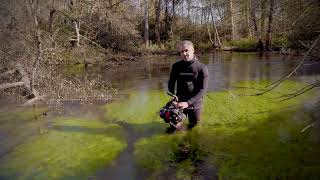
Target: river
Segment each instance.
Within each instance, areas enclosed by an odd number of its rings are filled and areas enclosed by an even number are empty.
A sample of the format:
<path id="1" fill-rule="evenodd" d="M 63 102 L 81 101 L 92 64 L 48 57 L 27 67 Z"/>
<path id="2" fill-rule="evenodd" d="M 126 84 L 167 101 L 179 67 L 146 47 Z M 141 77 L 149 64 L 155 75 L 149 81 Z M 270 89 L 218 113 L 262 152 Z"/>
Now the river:
<path id="1" fill-rule="evenodd" d="M 207 146 L 205 142 L 194 142 L 194 136 L 208 136 L 200 131 L 221 132 L 220 126 L 224 128 L 231 126 L 253 129 L 260 129 L 263 125 L 256 123 L 252 123 L 247 120 L 238 124 L 231 119 L 229 123 L 221 122 L 209 122 L 210 115 L 204 115 L 204 128 L 191 132 L 185 132 L 169 135 L 165 133 L 166 124 L 161 121 L 154 121 L 158 109 L 152 109 L 168 99 L 165 95 L 170 67 L 180 57 L 174 56 L 146 56 L 141 60 L 124 63 L 120 68 L 114 69 L 99 68 L 89 69 L 85 72 L 93 76 L 98 74 L 111 83 L 113 88 L 117 89 L 117 96 L 111 101 L 109 106 L 102 104 L 83 104 L 71 101 L 63 104 L 63 113 L 54 113 L 46 115 L 46 107 L 21 108 L 13 104 L 1 103 L 0 112 L 0 153 L 1 157 L 0 174 L 0 179 L 108 179 L 112 180 L 123 179 L 224 179 L 246 179 L 246 177 L 254 177 L 282 179 L 296 175 L 295 168 L 301 168 L 282 163 L 283 167 L 277 169 L 278 156 L 274 155 L 277 151 L 278 145 L 267 147 L 273 150 L 264 153 L 270 154 L 270 159 L 261 158 L 259 154 L 245 154 L 251 151 L 259 151 L 258 144 L 256 150 L 241 148 L 236 145 L 231 145 L 233 140 L 227 134 L 228 130 L 222 131 L 227 135 L 222 135 L 229 144 L 223 144 L 218 139 L 212 140 L 212 144 Z M 198 55 L 199 59 L 209 68 L 209 80 L 208 97 L 222 97 L 214 93 L 226 92 L 235 88 L 239 82 L 271 82 L 277 80 L 287 73 L 302 57 L 293 57 L 289 59 L 277 54 L 267 55 L 261 55 L 257 53 L 228 53 L 210 53 Z M 279 138 L 279 143 L 288 143 L 288 151 L 296 152 L 301 161 L 305 162 L 302 178 L 320 178 L 315 160 L 310 160 L 316 153 L 320 152 L 318 134 L 314 132 L 307 137 L 307 145 L 304 140 L 295 140 L 299 130 L 292 134 L 291 129 L 304 127 L 313 121 L 307 120 L 294 124 L 290 130 L 283 127 L 288 118 L 279 124 L 271 125 L 267 121 L 273 122 L 274 108 L 268 116 L 268 120 L 258 117 L 264 126 L 277 127 L 275 132 Z M 313 106 L 319 98 L 319 90 L 315 89 L 312 96 L 300 102 L 277 107 L 275 103 L 269 106 L 287 109 L 299 105 L 299 110 L 295 110 L 295 119 L 302 118 L 319 117 Z M 306 84 L 320 79 L 320 62 L 307 61 L 301 68 L 290 80 L 294 82 Z M 258 169 L 266 164 L 270 165 L 269 170 L 253 171 L 238 171 L 237 168 L 252 168 L 257 158 L 262 164 Z M 254 137 L 251 130 L 244 132 L 240 129 L 232 132 L 235 136 Z M 178 149 L 158 152 L 163 147 L 155 142 L 162 143 L 162 138 L 170 139 L 164 143 L 166 148 L 173 146 Z M 313 150 L 307 151 L 307 155 L 302 155 L 300 151 L 291 148 L 301 147 L 301 151 L 308 146 L 313 146 Z M 253 143 L 262 139 L 274 137 L 261 135 L 261 139 L 251 139 Z M 236 112 L 235 116 L 240 119 L 247 116 Z M 181 154 L 180 149 L 182 145 L 186 149 L 187 154 Z M 165 144 L 171 142 L 179 141 L 178 146 Z M 267 134 L 271 132 L 262 128 L 261 133 Z M 244 156 L 249 162 L 239 163 Z M 247 102 L 240 102 L 236 106 L 242 106 Z M 136 120 L 135 113 L 139 114 L 140 120 Z M 292 142 L 299 142 L 297 146 L 293 146 Z M 287 174 L 281 171 L 291 169 Z M 262 143 L 260 148 L 264 148 L 266 143 Z M 204 113 L 217 111 L 204 110 Z M 161 101 L 153 99 L 156 95 Z M 297 86 L 289 84 L 288 88 Z M 221 151 L 228 146 L 229 150 Z M 225 114 L 221 118 L 229 118 Z M 254 110 L 254 106 L 247 107 Z"/>

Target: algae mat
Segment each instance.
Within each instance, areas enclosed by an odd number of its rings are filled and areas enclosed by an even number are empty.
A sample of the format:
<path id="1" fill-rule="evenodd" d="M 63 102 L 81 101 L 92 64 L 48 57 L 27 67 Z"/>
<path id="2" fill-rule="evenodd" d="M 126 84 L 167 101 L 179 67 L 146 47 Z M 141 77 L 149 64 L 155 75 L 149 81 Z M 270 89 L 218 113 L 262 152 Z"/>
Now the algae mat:
<path id="1" fill-rule="evenodd" d="M 1 159 L 0 170 L 0 179 L 87 179 L 88 176 L 93 176 L 99 169 L 104 167 L 114 160 L 121 151 L 126 148 L 126 143 L 123 130 L 119 125 L 113 124 L 108 124 L 95 120 L 89 120 L 69 118 L 60 118 L 55 120 L 47 134 L 42 135 L 36 139 L 18 146 L 11 152 Z"/>
<path id="2" fill-rule="evenodd" d="M 286 101 L 280 101 L 290 94 L 304 87 L 301 83 L 293 81 L 287 81 L 272 91 L 260 96 L 243 96 L 243 94 L 250 94 L 260 92 L 269 82 L 244 82 L 233 85 L 239 87 L 251 87 L 249 88 L 239 88 L 230 92 L 226 91 L 207 93 L 204 102 L 203 116 L 201 124 L 191 131 L 177 133 L 169 135 L 164 133 L 166 128 L 161 126 L 163 133 L 140 139 L 136 142 L 134 153 L 137 163 L 151 172 L 150 179 L 158 179 L 162 177 L 171 177 L 175 179 L 191 179 L 199 175 L 203 164 L 214 166 L 215 175 L 209 176 L 205 172 L 201 175 L 206 178 L 233 179 L 291 179 L 297 177 L 301 179 L 317 179 L 320 175 L 320 166 L 318 166 L 320 149 L 319 142 L 316 137 L 316 129 L 312 129 L 304 133 L 300 132 L 310 121 L 310 115 L 306 113 L 299 113 L 303 101 L 313 96 L 312 92 Z M 138 124 L 142 125 L 154 121 L 161 121 L 155 114 L 170 98 L 163 92 L 157 90 L 148 92 L 131 92 L 125 101 L 111 103 L 106 106 L 108 116 L 118 120 L 124 121 L 135 126 Z"/>

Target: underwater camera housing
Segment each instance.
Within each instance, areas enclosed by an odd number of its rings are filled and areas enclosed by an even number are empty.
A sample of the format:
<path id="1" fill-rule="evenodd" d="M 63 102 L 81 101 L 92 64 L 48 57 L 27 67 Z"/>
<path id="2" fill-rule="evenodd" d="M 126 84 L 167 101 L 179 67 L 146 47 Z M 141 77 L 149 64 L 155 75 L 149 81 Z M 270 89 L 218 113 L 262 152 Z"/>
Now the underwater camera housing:
<path id="1" fill-rule="evenodd" d="M 183 121 L 186 117 L 187 116 L 183 113 L 183 109 L 181 109 L 177 107 L 172 103 L 175 101 L 169 101 L 164 107 L 160 109 L 159 115 L 165 122 L 170 124 L 172 126 L 176 128 L 177 128 L 178 124 Z M 170 95 L 169 92 L 168 94 Z"/>
<path id="2" fill-rule="evenodd" d="M 186 117 L 186 115 L 184 114 L 182 109 L 177 108 L 173 105 L 172 101 L 170 101 L 162 108 L 160 110 L 159 114 L 162 119 L 167 123 L 168 123 L 173 126 L 176 127 L 178 123 L 182 122 Z"/>

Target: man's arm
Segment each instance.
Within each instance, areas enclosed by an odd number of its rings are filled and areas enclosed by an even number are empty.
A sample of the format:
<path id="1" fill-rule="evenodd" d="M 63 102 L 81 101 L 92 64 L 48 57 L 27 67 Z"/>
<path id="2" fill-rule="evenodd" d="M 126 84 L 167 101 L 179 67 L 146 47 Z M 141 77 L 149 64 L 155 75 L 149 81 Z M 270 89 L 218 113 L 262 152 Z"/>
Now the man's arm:
<path id="1" fill-rule="evenodd" d="M 202 68 L 201 67 L 200 75 L 199 73 L 201 80 L 200 78 L 199 87 L 199 91 L 191 98 L 187 101 L 187 102 L 189 106 L 193 104 L 198 100 L 201 99 L 207 90 L 208 86 L 208 70 L 206 66 L 204 64 Z"/>
<path id="2" fill-rule="evenodd" d="M 168 91 L 173 94 L 175 94 L 175 85 L 177 78 L 177 71 L 176 66 L 177 65 L 173 64 L 170 74 L 169 80 L 168 83 Z"/>

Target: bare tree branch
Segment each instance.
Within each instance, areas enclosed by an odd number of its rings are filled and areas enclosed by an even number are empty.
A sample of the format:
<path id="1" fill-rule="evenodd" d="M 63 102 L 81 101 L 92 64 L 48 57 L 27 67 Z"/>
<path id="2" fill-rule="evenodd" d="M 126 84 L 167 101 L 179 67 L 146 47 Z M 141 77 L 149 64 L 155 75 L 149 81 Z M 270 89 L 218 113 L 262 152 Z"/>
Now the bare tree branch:
<path id="1" fill-rule="evenodd" d="M 31 90 L 30 80 L 28 76 L 28 75 L 25 71 L 23 67 L 20 63 L 16 63 L 18 64 L 16 66 L 18 71 L 21 75 L 22 77 L 21 81 L 22 79 L 22 83 L 23 81 L 25 86 L 30 92 Z"/>
<path id="2" fill-rule="evenodd" d="M 320 85 L 320 81 L 317 81 L 317 82 L 310 85 L 308 85 L 305 87 L 292 94 L 289 95 L 289 97 L 282 100 L 281 101 L 281 102 L 284 101 L 291 99 L 300 95 L 307 92 L 316 87 L 319 87 Z"/>
<path id="3" fill-rule="evenodd" d="M 21 81 L 19 82 L 9 83 L 5 83 L 0 85 L 0 90 L 4 90 L 10 88 L 24 85 L 25 83 Z"/>

